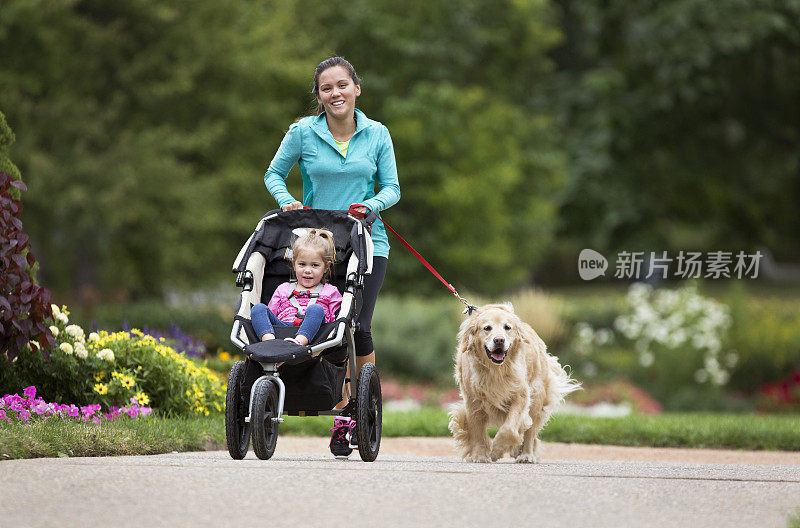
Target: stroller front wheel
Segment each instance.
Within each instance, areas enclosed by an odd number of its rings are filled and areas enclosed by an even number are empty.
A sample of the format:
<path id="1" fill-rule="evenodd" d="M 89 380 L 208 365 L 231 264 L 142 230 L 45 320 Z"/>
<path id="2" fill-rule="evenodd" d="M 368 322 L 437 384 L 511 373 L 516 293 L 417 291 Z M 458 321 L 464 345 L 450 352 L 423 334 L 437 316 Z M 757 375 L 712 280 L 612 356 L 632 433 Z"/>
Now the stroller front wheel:
<path id="1" fill-rule="evenodd" d="M 278 434 L 278 393 L 277 387 L 273 381 L 265 378 L 258 381 L 255 387 L 254 394 L 253 410 L 251 420 L 253 431 L 253 448 L 259 459 L 268 460 L 274 453 L 276 446 Z"/>
<path id="2" fill-rule="evenodd" d="M 247 411 L 247 403 L 242 393 L 242 386 L 245 376 L 245 362 L 238 361 L 233 364 L 230 372 L 227 389 L 225 413 L 226 441 L 230 456 L 236 460 L 241 460 L 246 456 L 250 439 L 250 424 L 245 422 Z"/>
<path id="3" fill-rule="evenodd" d="M 373 363 L 365 363 L 360 370 L 357 386 L 356 421 L 359 454 L 363 461 L 370 462 L 374 461 L 377 457 L 380 445 L 382 426 L 382 399 L 380 382 L 377 370 Z"/>

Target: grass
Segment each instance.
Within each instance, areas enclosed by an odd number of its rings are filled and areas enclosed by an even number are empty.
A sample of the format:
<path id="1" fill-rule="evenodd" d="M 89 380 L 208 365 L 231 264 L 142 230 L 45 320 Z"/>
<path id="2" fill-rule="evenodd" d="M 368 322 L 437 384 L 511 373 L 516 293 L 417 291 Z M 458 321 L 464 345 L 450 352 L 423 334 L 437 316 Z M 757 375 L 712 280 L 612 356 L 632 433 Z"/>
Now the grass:
<path id="1" fill-rule="evenodd" d="M 220 415 L 209 417 L 155 417 L 131 419 L 122 418 L 113 422 L 104 422 L 100 425 L 54 419 L 33 422 L 29 424 L 0 424 L 0 459 L 82 456 L 143 455 L 165 453 L 175 451 L 197 451 L 209 449 L 223 449 L 225 445 L 224 418 Z"/>
<path id="2" fill-rule="evenodd" d="M 787 516 L 786 520 L 787 524 L 787 528 L 800 528 L 800 509 L 790 512 Z"/>
<path id="3" fill-rule="evenodd" d="M 620 418 L 589 418 L 571 415 L 556 416 L 543 431 L 542 438 L 547 441 L 602 444 L 628 446 L 710 448 L 730 448 L 735 449 L 800 451 L 800 415 L 774 415 L 770 416 L 729 414 L 686 414 L 636 415 Z"/>
<path id="4" fill-rule="evenodd" d="M 717 414 L 666 414 L 654 416 L 634 415 L 622 418 L 592 418 L 569 415 L 555 415 L 540 437 L 545 441 L 655 447 L 721 448 L 757 450 L 777 450 L 800 451 L 800 415 L 769 416 Z M 53 420 L 30 424 L 0 424 L 0 459 L 66 456 L 96 456 L 154 454 L 176 451 L 196 451 L 212 449 L 225 449 L 224 419 L 220 414 L 209 417 L 175 418 L 153 417 L 148 419 L 122 420 L 95 425 Z M 405 436 L 449 436 L 446 412 L 438 408 L 424 408 L 413 412 L 385 412 L 383 419 L 383 435 L 388 437 Z M 280 427 L 280 435 L 328 436 L 332 417 L 288 417 Z"/>
<path id="5" fill-rule="evenodd" d="M 800 451 L 800 416 L 791 415 L 764 416 L 732 414 L 664 414 L 660 415 L 632 415 L 621 418 L 594 418 L 571 415 L 556 415 L 547 425 L 540 436 L 544 441 L 576 443 L 658 447 L 723 448 L 761 450 L 777 450 Z M 436 408 L 425 408 L 412 412 L 386 412 L 383 418 L 383 436 L 449 436 L 446 411 Z M 288 416 L 281 428 L 281 433 L 308 436 L 326 436 L 332 420 L 328 417 L 302 418 Z"/>

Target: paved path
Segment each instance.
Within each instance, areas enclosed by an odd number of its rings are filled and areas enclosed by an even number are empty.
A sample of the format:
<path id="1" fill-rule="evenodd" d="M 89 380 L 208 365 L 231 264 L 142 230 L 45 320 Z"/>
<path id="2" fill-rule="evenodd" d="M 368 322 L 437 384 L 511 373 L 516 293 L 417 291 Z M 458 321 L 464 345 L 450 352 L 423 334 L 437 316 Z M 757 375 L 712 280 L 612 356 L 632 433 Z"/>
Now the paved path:
<path id="1" fill-rule="evenodd" d="M 496 464 L 466 464 L 453 457 L 392 454 L 394 442 L 388 442 L 375 464 L 362 463 L 355 452 L 348 460 L 336 459 L 325 453 L 325 439 L 279 439 L 276 456 L 268 462 L 257 460 L 252 453 L 243 461 L 233 461 L 225 451 L 136 457 L 15 460 L 0 462 L 0 527 L 52 526 L 294 526 L 472 526 L 489 527 L 522 526 L 607 527 L 786 526 L 786 515 L 800 507 L 800 465 L 724 464 L 558 459 L 547 457 L 559 448 L 550 444 L 542 464 L 519 465 L 507 460 Z"/>

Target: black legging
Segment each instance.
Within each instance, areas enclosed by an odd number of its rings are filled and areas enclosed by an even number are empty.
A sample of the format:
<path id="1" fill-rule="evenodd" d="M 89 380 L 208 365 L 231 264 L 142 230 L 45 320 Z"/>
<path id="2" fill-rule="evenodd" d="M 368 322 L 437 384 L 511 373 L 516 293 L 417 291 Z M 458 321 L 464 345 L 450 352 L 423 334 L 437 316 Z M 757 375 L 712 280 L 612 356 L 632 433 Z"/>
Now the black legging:
<path id="1" fill-rule="evenodd" d="M 356 356 L 366 356 L 370 354 L 374 351 L 374 346 L 371 334 L 371 322 L 378 294 L 382 286 L 385 276 L 387 270 L 388 258 L 384 257 L 373 257 L 373 264 L 371 274 L 365 277 L 362 299 L 362 308 L 359 317 L 359 329 L 354 332 L 356 352 Z"/>

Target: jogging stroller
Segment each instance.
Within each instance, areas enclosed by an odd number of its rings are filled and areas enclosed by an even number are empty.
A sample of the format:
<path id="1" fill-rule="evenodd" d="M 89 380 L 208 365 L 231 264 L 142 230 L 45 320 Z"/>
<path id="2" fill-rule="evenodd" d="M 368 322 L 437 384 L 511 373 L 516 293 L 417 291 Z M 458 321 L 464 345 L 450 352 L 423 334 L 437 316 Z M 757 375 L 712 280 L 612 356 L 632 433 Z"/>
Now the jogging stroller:
<path id="1" fill-rule="evenodd" d="M 364 219 L 356 219 L 345 211 L 300 209 L 285 212 L 271 211 L 263 217 L 235 260 L 232 272 L 237 273 L 236 285 L 242 288 L 231 333 L 231 340 L 244 354 L 246 361 L 238 361 L 232 366 L 228 381 L 225 416 L 227 446 L 232 459 L 241 459 L 246 456 L 251 434 L 256 455 L 265 460 L 273 456 L 283 415 L 302 416 L 333 415 L 355 418 L 359 456 L 365 461 L 375 461 L 379 450 L 382 425 L 382 406 L 380 380 L 374 365 L 368 362 L 362 367 L 352 391 L 346 377 L 348 361 L 355 368 L 355 348 L 353 336 L 360 312 L 364 277 L 371 273 L 373 249 L 369 231 L 375 215 L 371 214 Z M 326 228 L 333 233 L 335 242 L 335 259 L 330 281 L 342 293 L 343 299 L 336 321 L 324 324 L 307 347 L 283 339 L 296 336 L 298 326 L 275 326 L 275 340 L 260 341 L 250 321 L 250 309 L 259 302 L 268 303 L 275 289 L 289 278 L 291 269 L 291 247 L 294 240 L 308 228 Z M 343 409 L 333 409 L 341 400 L 346 386 L 348 402 Z"/>

